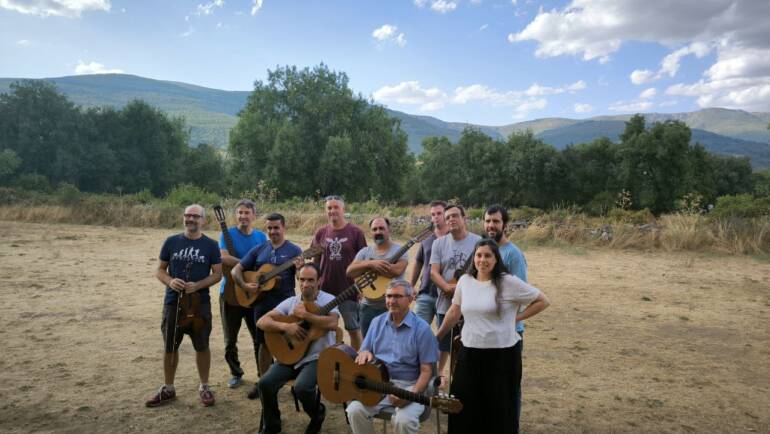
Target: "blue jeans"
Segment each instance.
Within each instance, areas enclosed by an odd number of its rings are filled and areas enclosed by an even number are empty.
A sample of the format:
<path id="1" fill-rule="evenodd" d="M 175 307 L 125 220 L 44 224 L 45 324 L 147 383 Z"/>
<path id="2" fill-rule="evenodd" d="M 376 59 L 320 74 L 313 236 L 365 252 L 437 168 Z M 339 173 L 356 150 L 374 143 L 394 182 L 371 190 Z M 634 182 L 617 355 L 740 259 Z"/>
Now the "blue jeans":
<path id="1" fill-rule="evenodd" d="M 433 319 L 436 315 L 436 305 L 437 297 L 433 297 L 428 293 L 421 293 L 416 296 L 414 311 L 416 315 L 426 321 L 431 326 Z"/>
<path id="2" fill-rule="evenodd" d="M 451 342 L 453 335 L 451 332 L 446 334 L 443 338 L 439 340 L 439 350 L 442 352 L 450 352 L 451 346 Z M 440 327 L 444 320 L 445 314 L 436 313 L 437 321 L 437 326 Z M 453 329 L 457 327 L 456 325 Z"/>

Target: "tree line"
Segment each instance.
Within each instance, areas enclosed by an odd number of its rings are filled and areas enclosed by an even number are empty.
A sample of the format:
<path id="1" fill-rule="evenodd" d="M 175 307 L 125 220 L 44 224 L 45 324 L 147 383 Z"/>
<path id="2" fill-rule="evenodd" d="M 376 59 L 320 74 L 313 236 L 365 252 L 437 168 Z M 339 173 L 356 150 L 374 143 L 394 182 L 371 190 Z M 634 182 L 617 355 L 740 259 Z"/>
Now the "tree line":
<path id="1" fill-rule="evenodd" d="M 421 154 L 415 156 L 408 152 L 407 138 L 398 120 L 389 116 L 384 108 L 350 90 L 346 73 L 333 71 L 323 64 L 312 68 L 280 67 L 268 72 L 267 80 L 257 82 L 230 135 L 229 147 L 224 152 L 204 143 L 190 148 L 184 119 L 173 118 L 141 101 L 134 101 L 120 109 L 106 107 L 85 109 L 74 105 L 51 84 L 41 81 L 23 81 L 13 84 L 9 93 L 0 95 L 0 184 L 31 189 L 44 189 L 67 183 L 83 191 L 102 193 L 134 193 L 146 190 L 157 196 L 165 195 L 175 186 L 188 183 L 221 195 L 233 196 L 267 186 L 283 198 L 306 198 L 338 193 L 353 201 L 373 199 L 407 203 L 424 202 L 433 198 L 455 199 L 472 206 L 492 203 L 548 209 L 557 206 L 576 205 L 599 215 L 622 200 L 625 207 L 661 213 L 677 209 L 685 199 L 706 206 L 722 195 L 763 194 L 770 184 L 770 172 L 752 173 L 748 159 L 710 154 L 700 144 L 691 144 L 691 130 L 681 121 L 647 124 L 640 114 L 628 121 L 618 144 L 604 138 L 558 150 L 527 132 L 514 133 L 505 140 L 494 139 L 469 127 L 455 144 L 444 137 L 426 137 Z"/>

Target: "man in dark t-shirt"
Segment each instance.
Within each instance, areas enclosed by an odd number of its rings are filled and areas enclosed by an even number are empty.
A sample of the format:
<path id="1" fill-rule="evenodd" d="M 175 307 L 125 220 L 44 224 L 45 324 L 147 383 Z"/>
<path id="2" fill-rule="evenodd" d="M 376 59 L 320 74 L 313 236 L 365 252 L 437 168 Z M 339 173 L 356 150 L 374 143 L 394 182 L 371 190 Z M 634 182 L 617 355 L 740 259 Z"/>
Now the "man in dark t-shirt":
<path id="1" fill-rule="evenodd" d="M 205 210 L 201 205 L 193 204 L 186 208 L 183 215 L 185 228 L 184 233 L 168 237 L 161 248 L 159 265 L 155 273 L 156 278 L 165 285 L 164 305 L 161 326 L 164 338 L 164 383 L 157 392 L 145 402 L 146 406 L 153 407 L 161 405 L 175 399 L 174 377 L 178 363 L 178 349 L 184 334 L 189 334 L 196 353 L 196 363 L 200 380 L 199 395 L 201 403 L 206 407 L 215 404 L 214 396 L 208 385 L 210 365 L 209 337 L 211 330 L 211 310 L 209 292 L 209 287 L 221 279 L 221 257 L 217 242 L 201 233 L 201 228 L 205 221 Z M 198 298 L 199 305 L 194 317 L 177 319 L 179 303 Z M 191 324 L 183 326 L 180 322 L 185 323 L 191 319 Z M 185 294 L 180 301 L 180 292 Z"/>
<path id="2" fill-rule="evenodd" d="M 357 252 L 367 245 L 364 233 L 360 228 L 346 221 L 343 200 L 340 196 L 327 196 L 325 202 L 328 224 L 316 230 L 311 246 L 319 245 L 324 248 L 324 252 L 313 260 L 320 266 L 322 274 L 320 282 L 321 290 L 336 296 L 353 284 L 353 280 L 347 277 L 346 272 L 347 268 L 354 259 Z M 360 346 L 363 339 L 360 328 L 359 307 L 358 298 L 352 298 L 339 303 L 339 310 L 343 319 L 345 329 L 349 332 L 351 346 L 357 350 Z"/>
<path id="3" fill-rule="evenodd" d="M 302 253 L 302 249 L 295 244 L 285 239 L 285 219 L 281 214 L 273 213 L 266 216 L 266 231 L 270 241 L 254 248 L 236 265 L 232 272 L 233 277 L 236 283 L 247 292 L 253 293 L 260 289 L 259 283 L 248 283 L 243 280 L 243 271 L 256 271 L 265 264 L 277 266 L 289 261 L 295 260 L 295 265 L 304 261 L 297 259 Z M 295 281 L 296 267 L 291 267 L 279 273 L 277 286 L 271 290 L 264 292 L 253 306 L 254 312 L 253 320 L 255 324 L 263 315 L 272 310 L 285 299 L 295 295 Z M 265 343 L 264 331 L 257 328 L 257 341 L 260 348 L 259 352 L 258 369 L 260 377 L 267 372 L 272 362 L 272 357 Z M 259 394 L 257 384 L 248 394 L 249 399 L 256 399 Z"/>
<path id="4" fill-rule="evenodd" d="M 446 201 L 438 200 L 433 200 L 429 205 L 431 220 L 434 226 L 434 233 L 428 238 L 422 241 L 418 249 L 415 263 L 412 270 L 411 283 L 415 288 L 418 280 L 421 277 L 420 285 L 416 294 L 414 310 L 415 314 L 431 325 L 436 314 L 436 305 L 438 294 L 436 285 L 432 281 L 430 277 L 430 261 L 433 241 L 446 234 L 447 230 L 444 217 L 444 211 L 447 205 Z"/>

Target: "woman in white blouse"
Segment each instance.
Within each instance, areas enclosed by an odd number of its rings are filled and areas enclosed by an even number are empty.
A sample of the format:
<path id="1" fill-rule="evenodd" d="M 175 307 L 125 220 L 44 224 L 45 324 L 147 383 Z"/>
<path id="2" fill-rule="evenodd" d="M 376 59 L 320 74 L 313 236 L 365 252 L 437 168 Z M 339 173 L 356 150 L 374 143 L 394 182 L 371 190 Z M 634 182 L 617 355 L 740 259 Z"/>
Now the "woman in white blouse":
<path id="1" fill-rule="evenodd" d="M 459 353 L 450 390 L 463 404 L 462 412 L 449 415 L 449 433 L 518 433 L 516 392 L 520 386 L 522 371 L 520 337 L 515 329 L 516 321 L 528 318 L 540 312 L 550 304 L 544 293 L 507 272 L 501 258 L 497 244 L 492 239 L 483 239 L 476 244 L 470 269 L 458 281 L 452 303 L 436 335 L 439 340 L 463 317 L 464 323 L 461 334 L 463 346 Z M 520 312 L 522 306 L 528 306 Z"/>

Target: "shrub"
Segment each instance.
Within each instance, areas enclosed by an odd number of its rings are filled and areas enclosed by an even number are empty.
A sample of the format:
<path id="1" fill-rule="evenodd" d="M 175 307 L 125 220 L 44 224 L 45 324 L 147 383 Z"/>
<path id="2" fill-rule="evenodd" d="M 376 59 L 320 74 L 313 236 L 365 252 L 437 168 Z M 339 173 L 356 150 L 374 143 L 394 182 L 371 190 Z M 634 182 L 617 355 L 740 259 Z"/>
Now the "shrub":
<path id="1" fill-rule="evenodd" d="M 42 192 L 49 193 L 51 190 L 51 186 L 48 180 L 45 176 L 35 173 L 27 173 L 19 176 L 14 183 L 15 186 L 24 190 Z"/>
<path id="2" fill-rule="evenodd" d="M 613 208 L 608 215 L 613 221 L 638 225 L 652 223 L 656 221 L 655 216 L 651 213 L 649 209 L 645 208 L 641 210 L 635 211 L 618 208 Z"/>
<path id="3" fill-rule="evenodd" d="M 710 214 L 711 217 L 716 219 L 723 218 L 732 218 L 739 217 L 746 218 L 757 217 L 765 215 L 770 215 L 770 197 L 755 198 L 749 194 L 743 194 L 741 195 L 728 195 L 717 198 L 716 205 Z"/>
<path id="4" fill-rule="evenodd" d="M 66 182 L 60 184 L 56 192 L 56 198 L 59 203 L 63 205 L 74 205 L 79 203 L 81 198 L 81 194 L 79 190 L 75 185 Z"/>
<path id="5" fill-rule="evenodd" d="M 168 204 L 181 207 L 196 203 L 206 206 L 207 205 L 212 205 L 220 203 L 221 199 L 217 194 L 208 192 L 200 188 L 200 187 L 188 184 L 183 184 L 174 187 L 170 190 L 165 199 Z"/>

